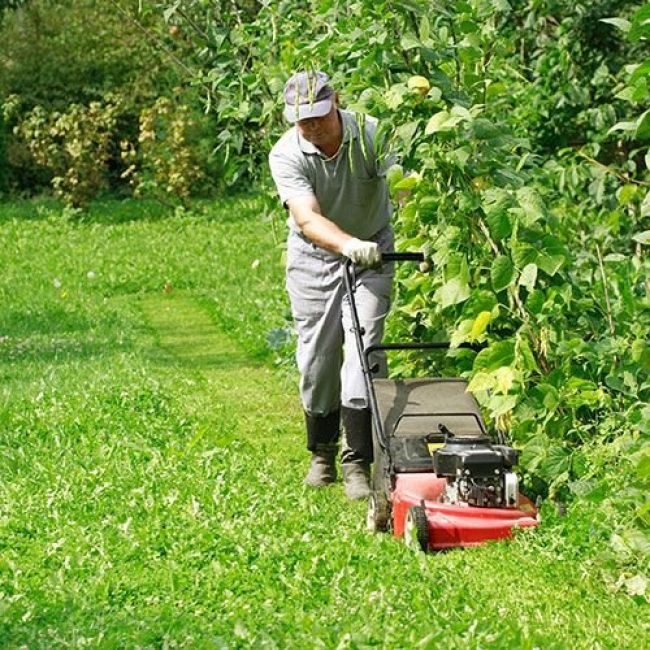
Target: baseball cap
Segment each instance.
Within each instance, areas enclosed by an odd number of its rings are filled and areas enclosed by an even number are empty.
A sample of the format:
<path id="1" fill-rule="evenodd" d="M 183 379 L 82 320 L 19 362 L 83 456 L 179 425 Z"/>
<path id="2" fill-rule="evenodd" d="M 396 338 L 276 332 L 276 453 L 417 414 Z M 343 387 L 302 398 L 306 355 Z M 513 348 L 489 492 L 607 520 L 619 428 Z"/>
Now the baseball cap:
<path id="1" fill-rule="evenodd" d="M 329 78 L 326 73 L 319 71 L 302 71 L 291 76 L 285 85 L 284 92 L 285 107 L 284 116 L 291 123 L 304 119 L 324 116 L 330 112 L 335 94 L 332 87 L 328 84 Z"/>

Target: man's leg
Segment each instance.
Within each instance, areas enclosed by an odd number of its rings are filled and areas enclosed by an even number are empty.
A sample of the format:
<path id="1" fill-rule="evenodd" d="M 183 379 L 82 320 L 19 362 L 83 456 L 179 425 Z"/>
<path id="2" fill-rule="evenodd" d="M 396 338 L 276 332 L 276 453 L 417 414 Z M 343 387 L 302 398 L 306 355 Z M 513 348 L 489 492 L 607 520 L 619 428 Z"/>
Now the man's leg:
<path id="1" fill-rule="evenodd" d="M 352 323 L 349 304 L 346 297 L 343 301 L 343 323 L 345 339 L 345 358 L 342 369 L 342 402 L 341 413 L 344 429 L 344 440 L 342 456 L 342 464 L 347 495 L 351 498 L 366 498 L 369 493 L 369 472 L 373 457 L 371 416 L 361 363 L 353 335 L 351 331 Z M 364 348 L 380 343 L 383 337 L 384 321 L 389 309 L 394 265 L 388 264 L 377 270 L 365 270 L 357 275 L 355 297 L 360 324 L 364 331 L 363 338 Z M 377 378 L 387 376 L 386 358 L 384 352 L 376 352 L 370 356 L 370 365 L 378 364 L 379 370 L 372 376 Z M 393 244 L 389 233 L 383 237 L 382 247 L 385 251 Z"/>
<path id="2" fill-rule="evenodd" d="M 340 390 L 340 374 L 343 336 L 340 317 L 342 292 L 340 278 L 340 258 L 329 254 L 293 234 L 289 237 L 287 259 L 287 287 L 298 338 L 296 359 L 300 374 L 300 394 L 304 409 L 307 434 L 307 448 L 312 454 L 312 463 L 305 482 L 309 485 L 319 487 L 333 482 L 336 478 L 336 460 L 339 438 Z"/>

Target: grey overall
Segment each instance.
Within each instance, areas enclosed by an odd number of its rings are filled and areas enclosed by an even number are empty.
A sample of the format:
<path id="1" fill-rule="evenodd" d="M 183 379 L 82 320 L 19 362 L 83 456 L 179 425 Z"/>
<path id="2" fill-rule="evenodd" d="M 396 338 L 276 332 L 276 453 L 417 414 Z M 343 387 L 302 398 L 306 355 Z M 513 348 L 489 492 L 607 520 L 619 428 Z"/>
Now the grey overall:
<path id="1" fill-rule="evenodd" d="M 361 364 L 353 336 L 349 302 L 345 294 L 342 273 L 342 258 L 314 245 L 299 233 L 291 232 L 288 239 L 286 283 L 298 337 L 297 362 L 300 373 L 300 393 L 304 409 L 307 414 L 321 418 L 338 411 L 340 406 L 356 409 L 368 408 L 366 391 Z M 364 347 L 379 343 L 383 337 L 384 319 L 389 309 L 393 272 L 393 264 L 386 264 L 379 269 L 362 269 L 355 274 L 355 298 L 361 326 L 364 330 Z M 385 252 L 393 250 L 393 237 L 391 227 L 385 227 L 373 238 Z M 371 365 L 379 363 L 378 377 L 386 377 L 386 355 L 377 351 L 371 355 Z"/>
<path id="2" fill-rule="evenodd" d="M 352 334 L 350 312 L 344 289 L 342 273 L 342 257 L 317 246 L 305 237 L 289 214 L 289 228 L 286 283 L 298 337 L 297 362 L 300 373 L 300 394 L 306 417 L 308 450 L 314 451 L 320 446 L 338 442 L 339 418 L 343 419 L 345 432 L 343 462 L 370 462 L 372 454 L 369 413 L 361 364 Z M 273 147 L 269 157 L 270 168 L 284 207 L 293 198 L 310 195 L 315 196 L 324 215 L 350 234 L 361 239 L 378 241 L 383 251 L 393 251 L 393 235 L 389 223 L 392 211 L 386 180 L 386 163 L 380 163 L 374 153 L 374 138 L 378 123 L 368 115 L 359 123 L 354 114 L 341 109 L 343 140 L 338 156 L 328 159 L 293 127 Z M 384 319 L 389 309 L 393 270 L 391 263 L 380 269 L 365 269 L 357 272 L 355 297 L 366 346 L 378 343 L 382 339 Z M 372 362 L 380 365 L 379 377 L 386 374 L 385 355 L 376 354 Z"/>

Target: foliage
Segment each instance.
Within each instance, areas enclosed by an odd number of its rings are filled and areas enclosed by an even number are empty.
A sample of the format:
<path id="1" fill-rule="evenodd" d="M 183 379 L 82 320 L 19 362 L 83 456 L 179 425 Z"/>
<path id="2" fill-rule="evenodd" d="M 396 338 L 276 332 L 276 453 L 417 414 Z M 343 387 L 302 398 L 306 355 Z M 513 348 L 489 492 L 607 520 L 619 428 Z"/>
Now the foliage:
<path id="1" fill-rule="evenodd" d="M 185 104 L 173 103 L 171 99 L 164 97 L 158 99 L 152 107 L 143 109 L 140 116 L 140 128 L 137 147 L 127 141 L 121 141 L 122 158 L 128 166 L 121 176 L 130 179 L 136 197 L 150 195 L 187 203 L 191 195 L 202 179 L 203 174 L 199 164 L 199 152 L 194 135 L 196 124 L 191 115 L 191 108 Z"/>
<path id="2" fill-rule="evenodd" d="M 637 60 L 641 55 L 643 47 L 626 43 L 610 20 L 620 20 L 614 17 L 629 16 L 640 3 L 633 0 L 600 0 L 585 2 L 562 3 L 555 0 L 542 0 L 533 2 L 513 3 L 510 65 L 499 72 L 502 83 L 517 86 L 517 94 L 500 97 L 503 109 L 511 112 L 511 124 L 536 143 L 536 148 L 549 153 L 567 147 L 575 147 L 603 140 L 609 127 L 623 109 L 621 102 L 616 96 L 616 78 L 630 60 Z M 608 161 L 625 154 L 613 144 L 600 154 Z"/>
<path id="3" fill-rule="evenodd" d="M 119 146 L 121 140 L 136 141 L 140 111 L 153 105 L 158 97 L 173 96 L 173 90 L 186 72 L 167 57 L 161 47 L 155 47 L 147 35 L 151 27 L 143 18 L 136 24 L 121 12 L 119 3 L 108 10 L 106 3 L 95 0 L 53 2 L 49 0 L 32 0 L 21 7 L 6 10 L 0 23 L 0 39 L 3 45 L 0 55 L 0 105 L 12 96 L 20 96 L 19 109 L 3 124 L 6 153 L 0 160 L 9 190 L 35 193 L 47 186 L 52 178 L 37 165 L 25 142 L 13 136 L 13 130 L 38 106 L 50 117 L 55 113 L 66 114 L 73 103 L 88 110 L 93 101 L 105 105 L 119 100 L 119 115 L 111 139 L 106 182 L 113 189 L 120 189 L 122 168 Z"/>
<path id="4" fill-rule="evenodd" d="M 73 103 L 65 113 L 48 113 L 40 106 L 35 107 L 16 128 L 16 132 L 22 139 L 37 162 L 49 170 L 52 176 L 52 186 L 56 195 L 73 207 L 84 207 L 106 184 L 106 170 L 110 156 L 110 142 L 117 120 L 117 106 L 113 103 L 91 102 L 87 108 Z"/>
<path id="5" fill-rule="evenodd" d="M 610 510 L 586 500 L 560 520 L 551 505 L 543 509 L 543 526 L 507 542 L 426 557 L 416 556 L 390 537 L 369 535 L 364 529 L 364 505 L 346 500 L 340 484 L 321 492 L 302 486 L 306 460 L 295 372 L 288 383 L 259 357 L 268 330 L 284 320 L 283 273 L 270 230 L 262 220 L 264 198 L 238 197 L 176 215 L 148 201 L 95 202 L 82 219 L 67 220 L 58 205 L 21 202 L 0 208 L 0 303 L 0 437 L 0 645 L 4 647 L 249 647 L 514 648 L 577 649 L 647 647 L 646 603 L 639 566 L 630 563 L 607 583 L 597 560 L 612 528 Z M 618 554 L 633 540 L 621 536 Z"/>

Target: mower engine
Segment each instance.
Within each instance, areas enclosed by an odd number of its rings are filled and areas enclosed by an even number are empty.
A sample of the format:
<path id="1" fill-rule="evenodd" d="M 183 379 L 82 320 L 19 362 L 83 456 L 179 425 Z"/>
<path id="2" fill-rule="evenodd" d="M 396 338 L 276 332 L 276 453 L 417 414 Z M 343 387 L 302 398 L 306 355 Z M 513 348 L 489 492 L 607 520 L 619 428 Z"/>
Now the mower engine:
<path id="1" fill-rule="evenodd" d="M 434 452 L 433 457 L 434 470 L 437 475 L 447 479 L 447 485 L 443 497 L 443 501 L 450 504 L 465 504 L 473 506 L 499 508 L 516 508 L 518 504 L 518 477 L 512 469 L 518 460 L 518 451 L 505 445 L 492 445 L 488 437 L 459 437 L 446 430 L 446 443 Z"/>

